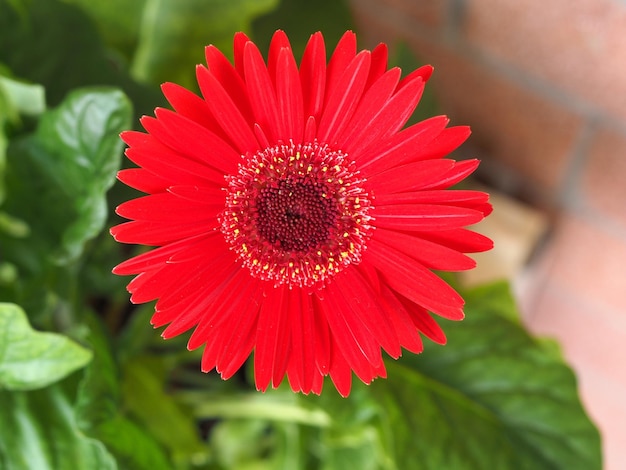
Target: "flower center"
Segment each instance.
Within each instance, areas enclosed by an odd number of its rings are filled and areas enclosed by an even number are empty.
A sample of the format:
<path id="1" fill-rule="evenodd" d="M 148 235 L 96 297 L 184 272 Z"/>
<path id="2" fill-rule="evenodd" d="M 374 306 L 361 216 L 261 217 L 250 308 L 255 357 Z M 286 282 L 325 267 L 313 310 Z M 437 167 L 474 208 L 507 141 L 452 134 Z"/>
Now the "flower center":
<path id="1" fill-rule="evenodd" d="M 282 285 L 305 287 L 320 286 L 330 277 L 350 264 L 359 262 L 372 228 L 368 212 L 371 205 L 371 198 L 363 187 L 364 180 L 360 178 L 345 154 L 314 142 L 309 144 L 288 144 L 271 147 L 257 153 L 240 165 L 237 174 L 227 177 L 228 184 L 225 209 L 221 217 L 221 229 L 227 241 L 253 276 Z"/>

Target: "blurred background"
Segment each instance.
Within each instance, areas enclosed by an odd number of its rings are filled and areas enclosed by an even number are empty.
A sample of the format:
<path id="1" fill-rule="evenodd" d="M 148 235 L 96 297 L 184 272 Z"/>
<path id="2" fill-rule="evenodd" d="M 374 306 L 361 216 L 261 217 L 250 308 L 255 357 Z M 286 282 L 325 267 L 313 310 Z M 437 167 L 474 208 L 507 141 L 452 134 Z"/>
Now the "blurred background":
<path id="1" fill-rule="evenodd" d="M 567 359 L 578 374 L 582 400 L 603 434 L 606 470 L 626 469 L 626 340 L 626 40 L 626 3 L 622 0 L 428 0 L 350 0 L 350 5 L 362 45 L 370 47 L 381 41 L 405 41 L 420 58 L 436 67 L 431 84 L 440 107 L 456 123 L 470 124 L 474 133 L 462 150 L 483 160 L 477 177 L 509 198 L 496 195 L 494 217 L 482 227 L 495 239 L 496 249 L 481 263 L 476 277 L 504 274 L 512 279 L 525 323 L 534 333 L 558 338 Z"/>
<path id="2" fill-rule="evenodd" d="M 420 111 L 429 116 L 436 112 L 449 114 L 452 125 L 470 125 L 474 133 L 456 157 L 476 157 L 483 160 L 474 182 L 493 193 L 495 212 L 479 228 L 495 241 L 496 249 L 478 257 L 479 268 L 463 277 L 467 285 L 503 278 L 512 281 L 525 323 L 533 333 L 555 337 L 578 377 L 583 404 L 603 435 L 605 470 L 626 469 L 626 366 L 626 319 L 624 315 L 626 295 L 626 0 L 320 0 L 254 0 L 204 1 L 116 0 L 104 1 L 0 0 L 26 15 L 27 4 L 31 9 L 33 30 L 6 34 L 16 43 L 0 42 L 4 62 L 17 76 L 46 86 L 47 105 L 56 106 L 69 90 L 79 85 L 107 83 L 119 86 L 133 99 L 136 115 L 149 114 L 162 99 L 155 85 L 169 80 L 194 89 L 194 64 L 204 62 L 203 46 L 211 42 L 230 55 L 233 31 L 247 31 L 264 52 L 276 27 L 288 32 L 297 58 L 312 32 L 323 30 L 329 51 L 347 28 L 356 30 L 361 50 L 385 41 L 391 45 L 395 63 L 408 61 L 407 68 L 427 62 L 436 68 Z M 93 284 L 117 292 L 125 302 L 124 279 L 112 279 L 108 271 Z M 0 36 L 18 23 L 0 10 Z M 37 42 L 25 39 L 39 33 Z M 56 52 L 63 48 L 64 61 Z M 120 190 L 115 197 L 127 199 Z M 92 22 L 85 22 L 81 10 Z"/>

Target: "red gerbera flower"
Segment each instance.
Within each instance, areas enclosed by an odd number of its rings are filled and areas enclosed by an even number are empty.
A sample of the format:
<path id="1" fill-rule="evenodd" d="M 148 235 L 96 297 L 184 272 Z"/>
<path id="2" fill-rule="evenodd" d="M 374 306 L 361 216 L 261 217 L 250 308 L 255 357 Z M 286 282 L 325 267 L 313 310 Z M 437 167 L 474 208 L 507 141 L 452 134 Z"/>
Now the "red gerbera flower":
<path id="1" fill-rule="evenodd" d="M 416 354 L 423 350 L 420 333 L 440 344 L 446 337 L 430 313 L 454 320 L 463 319 L 463 299 L 431 270 L 463 271 L 474 267 L 474 261 L 462 253 L 484 251 L 492 246 L 490 240 L 463 227 L 481 221 L 491 210 L 486 193 L 446 189 L 470 175 L 479 163 L 475 160 L 457 162 L 442 158 L 460 145 L 471 133 L 467 127 L 449 127 L 446 116 L 435 117 L 401 130 L 416 106 L 433 67 L 423 66 L 401 80 L 399 68 L 387 69 L 387 46 L 356 52 L 356 36 L 348 31 L 340 40 L 327 66 L 323 36 L 316 32 L 309 41 L 298 68 L 286 35 L 278 30 L 272 40 L 266 65 L 257 47 L 242 32 L 234 36 L 234 66 L 213 45 L 206 48 L 207 67 L 196 67 L 202 98 L 173 83 L 161 87 L 174 110 L 155 109 L 155 116 L 140 119 L 147 133 L 128 131 L 121 136 L 129 147 L 125 154 L 140 167 L 120 171 L 119 180 L 149 195 L 121 204 L 116 213 L 131 220 L 110 230 L 117 241 L 159 247 L 116 266 L 115 274 L 136 276 L 127 286 L 134 304 L 157 299 L 152 325 L 168 325 L 161 336 L 168 339 L 195 327 L 187 348 L 204 347 L 201 370 L 217 370 L 225 380 L 234 374 L 254 350 L 255 381 L 259 391 L 280 384 L 286 374 L 293 391 L 321 393 L 324 376 L 329 375 L 342 396 L 350 393 L 352 370 L 365 384 L 386 374 L 381 350 L 397 359 L 404 348 Z"/>

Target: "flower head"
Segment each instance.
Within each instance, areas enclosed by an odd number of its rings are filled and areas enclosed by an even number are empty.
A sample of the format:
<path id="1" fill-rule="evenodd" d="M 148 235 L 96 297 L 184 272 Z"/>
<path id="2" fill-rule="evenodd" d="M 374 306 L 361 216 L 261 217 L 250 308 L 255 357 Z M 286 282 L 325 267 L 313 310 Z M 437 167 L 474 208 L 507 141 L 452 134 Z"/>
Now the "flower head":
<path id="1" fill-rule="evenodd" d="M 155 116 L 140 120 L 147 133 L 128 131 L 121 136 L 128 145 L 126 155 L 139 167 L 120 171 L 119 180 L 149 195 L 120 204 L 116 213 L 130 220 L 110 230 L 117 241 L 157 247 L 116 266 L 115 274 L 137 276 L 127 285 L 135 304 L 157 299 L 152 323 L 156 327 L 167 325 L 162 335 L 168 339 L 193 328 L 188 349 L 203 347 L 202 371 L 217 370 L 225 380 L 234 374 L 254 351 L 255 384 L 260 391 L 279 384 L 286 374 L 293 391 L 320 393 L 327 374 L 344 397 L 350 392 L 352 371 L 365 383 L 386 374 L 381 350 L 396 359 L 404 349 L 418 354 L 422 349 L 421 334 L 440 344 L 446 337 L 431 314 L 454 320 L 463 319 L 463 299 L 431 270 L 463 271 L 476 265 L 465 253 L 489 250 L 492 241 L 464 227 L 482 220 L 491 210 L 486 193 L 447 189 L 473 172 L 479 162 L 443 159 L 469 136 L 468 127 L 447 127 L 448 118 L 441 115 L 402 129 L 416 106 L 433 68 L 424 66 L 402 78 L 399 68 L 387 69 L 387 48 L 383 45 L 357 53 L 354 33 L 344 34 L 327 65 L 323 36 L 318 32 L 310 38 L 298 68 L 286 35 L 279 30 L 273 37 L 266 64 L 256 45 L 240 32 L 234 39 L 234 66 L 213 45 L 206 48 L 207 66 L 196 67 L 202 97 L 172 83 L 163 84 L 163 91 L 174 110 L 155 109 Z"/>

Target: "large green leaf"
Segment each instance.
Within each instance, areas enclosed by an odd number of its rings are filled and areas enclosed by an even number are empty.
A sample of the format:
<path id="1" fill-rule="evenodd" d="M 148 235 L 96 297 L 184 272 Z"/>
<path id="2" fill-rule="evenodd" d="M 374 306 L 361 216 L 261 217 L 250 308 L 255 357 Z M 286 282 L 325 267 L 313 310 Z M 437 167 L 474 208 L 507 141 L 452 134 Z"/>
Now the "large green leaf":
<path id="1" fill-rule="evenodd" d="M 146 0 L 142 21 L 139 45 L 133 65 L 133 73 L 136 78 L 157 83 L 172 81 L 190 88 L 195 88 L 195 65 L 204 62 L 204 47 L 209 44 L 213 44 L 228 54 L 232 49 L 233 34 L 238 31 L 249 31 L 251 20 L 258 15 L 268 11 L 278 5 L 278 0 Z"/>
<path id="2" fill-rule="evenodd" d="M 115 174 L 120 164 L 122 144 L 117 135 L 130 125 L 131 109 L 130 103 L 121 91 L 104 88 L 73 91 L 59 107 L 43 114 L 35 134 L 19 141 L 9 148 L 6 212 L 24 219 L 31 228 L 31 236 L 20 240 L 7 238 L 6 243 L 15 248 L 8 253 L 22 258 L 18 264 L 35 265 L 45 258 L 57 265 L 66 265 L 76 260 L 82 253 L 85 243 L 101 231 L 107 218 L 106 193 L 115 180 Z"/>
<path id="3" fill-rule="evenodd" d="M 389 437 L 399 467 L 405 469 L 473 469 L 496 468 L 537 470 L 544 469 L 601 469 L 601 455 L 599 434 L 581 407 L 573 373 L 550 347 L 528 335 L 517 320 L 513 301 L 505 284 L 499 284 L 467 293 L 466 319 L 461 323 L 445 325 L 449 341 L 445 347 L 430 347 L 420 356 L 407 355 L 400 361 L 388 363 L 389 379 L 373 383 L 371 391 L 378 401 L 388 423 Z"/>
<path id="4" fill-rule="evenodd" d="M 52 333 L 45 333 L 34 331 L 29 324 L 25 314 L 16 304 L 0 303 L 0 389 L 17 390 L 31 390 L 44 387 L 61 379 L 76 370 L 85 366 L 92 358 L 91 352 L 63 335 Z"/>
<path id="5" fill-rule="evenodd" d="M 104 446 L 96 440 L 84 436 L 77 428 L 71 402 L 67 392 L 59 383 L 40 390 L 26 392 L 18 391 L 0 391 L 0 454 L 0 468 L 7 470 L 21 470 L 28 469 L 45 470 L 84 469 L 115 470 L 117 466 L 115 461 Z"/>

